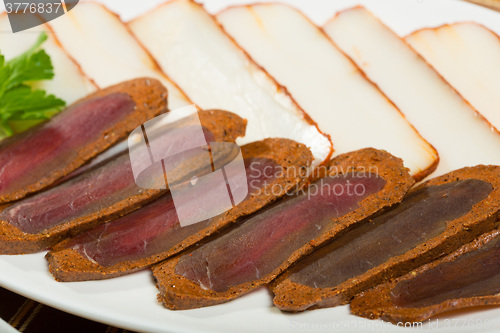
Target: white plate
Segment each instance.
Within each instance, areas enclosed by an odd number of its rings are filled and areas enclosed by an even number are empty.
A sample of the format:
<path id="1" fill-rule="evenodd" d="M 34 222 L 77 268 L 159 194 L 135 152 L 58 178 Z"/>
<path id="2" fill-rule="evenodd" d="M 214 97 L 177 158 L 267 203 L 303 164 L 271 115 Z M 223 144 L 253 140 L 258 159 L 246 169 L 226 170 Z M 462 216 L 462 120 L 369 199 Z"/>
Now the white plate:
<path id="1" fill-rule="evenodd" d="M 263 288 L 246 296 L 226 304 L 200 309 L 174 312 L 164 309 L 156 300 L 157 291 L 150 272 L 146 271 L 107 281 L 68 283 L 56 283 L 49 274 L 42 254 L 19 256 L 0 256 L 0 285 L 13 291 L 51 306 L 83 317 L 132 330 L 152 332 L 298 332 L 359 332 L 363 331 L 386 332 L 409 332 L 403 328 L 380 321 L 370 321 L 350 315 L 346 306 L 291 315 L 282 313 L 273 307 L 269 292 Z M 480 22 L 500 34 L 500 14 L 456 0 L 318 0 L 312 1 L 290 0 L 285 1 L 301 9 L 318 24 L 322 24 L 337 11 L 358 4 L 364 4 L 400 35 L 405 35 L 418 28 L 465 20 Z M 492 308 L 479 311 L 468 311 L 440 317 L 423 323 L 422 329 L 436 329 L 442 332 L 494 332 L 500 325 L 500 308 Z M 134 0 L 101 0 L 127 20 L 154 7 L 163 0 L 138 1 Z M 214 13 L 230 4 L 252 2 L 235 0 L 205 0 L 207 8 Z"/>
<path id="2" fill-rule="evenodd" d="M 20 333 L 16 329 L 11 326 L 6 322 L 0 318 L 0 332 L 7 333 Z"/>

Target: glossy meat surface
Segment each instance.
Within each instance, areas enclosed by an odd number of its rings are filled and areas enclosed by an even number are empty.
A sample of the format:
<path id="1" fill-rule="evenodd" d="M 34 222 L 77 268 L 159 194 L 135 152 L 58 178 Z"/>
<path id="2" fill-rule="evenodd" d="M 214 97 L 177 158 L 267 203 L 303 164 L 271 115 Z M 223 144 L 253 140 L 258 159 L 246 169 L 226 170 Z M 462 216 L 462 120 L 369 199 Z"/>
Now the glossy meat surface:
<path id="1" fill-rule="evenodd" d="M 280 202 L 268 209 L 250 218 L 237 228 L 217 239 L 205 245 L 188 256 L 182 256 L 175 269 L 176 273 L 196 282 L 203 288 L 211 289 L 217 292 L 225 291 L 230 287 L 261 278 L 271 273 L 281 265 L 293 252 L 299 249 L 321 233 L 330 226 L 333 218 L 342 216 L 357 208 L 360 201 L 371 194 L 379 191 L 384 187 L 385 181 L 371 173 L 366 177 L 349 174 L 345 176 L 325 178 L 311 185 L 307 192 Z"/>
<path id="2" fill-rule="evenodd" d="M 75 249 L 83 256 L 103 266 L 111 266 L 122 262 L 141 259 L 168 250 L 189 236 L 210 225 L 211 219 L 187 226 L 181 226 L 179 221 L 171 194 L 167 194 L 154 202 L 130 214 L 91 230 L 72 239 L 66 246 Z M 277 165 L 272 160 L 260 158 L 245 159 L 249 191 L 249 195 L 257 192 L 266 184 L 270 183 L 279 172 Z"/>
<path id="3" fill-rule="evenodd" d="M 71 228 L 92 222 L 113 218 L 142 206 L 159 195 L 167 186 L 163 172 L 155 173 L 153 168 L 144 172 L 149 184 L 155 184 L 155 187 L 144 187 L 135 179 L 130 157 L 126 152 L 117 157 L 103 162 L 82 173 L 77 172 L 74 177 L 48 190 L 14 203 L 4 208 L 0 213 L 0 220 L 4 221 L 26 233 L 39 234 L 60 225 Z M 199 113 L 202 123 L 202 137 L 208 142 L 233 141 L 244 127 L 244 122 L 238 117 L 224 111 L 204 111 Z M 207 173 L 206 168 L 200 164 L 200 153 L 197 151 L 186 156 L 180 163 L 173 174 L 172 184 L 176 182 L 201 173 Z M 234 156 L 233 149 L 224 149 L 212 154 L 213 161 L 218 164 Z M 163 145 L 169 146 L 169 140 L 174 145 L 180 140 L 185 139 L 174 135 L 168 136 L 171 131 L 166 131 L 163 135 Z M 180 127 L 185 120 L 181 119 L 176 122 Z M 226 120 L 232 123 L 226 127 L 222 126 Z M 148 155 L 146 160 L 151 163 Z"/>
<path id="4" fill-rule="evenodd" d="M 0 147 L 0 196 L 20 191 L 24 188 L 42 179 L 48 174 L 53 172 L 78 157 L 79 151 L 83 149 L 89 144 L 99 139 L 106 130 L 127 117 L 135 109 L 135 103 L 129 95 L 122 93 L 114 93 L 106 96 L 90 99 L 74 105 L 67 109 L 47 123 L 5 141 Z"/>
<path id="5" fill-rule="evenodd" d="M 404 322 L 421 322 L 435 316 L 449 312 L 468 308 L 473 311 L 479 307 L 500 305 L 500 229 L 496 228 L 483 234 L 449 254 L 415 269 L 407 274 L 378 285 L 356 296 L 351 302 L 350 311 L 356 315 L 372 319 L 380 318 L 393 323 Z"/>
<path id="6" fill-rule="evenodd" d="M 444 263 L 432 269 L 426 271 L 409 280 L 399 282 L 394 288 L 392 292 L 392 300 L 395 306 L 402 307 L 424 307 L 438 304 L 448 300 L 493 295 L 500 293 L 500 237 L 497 238 L 478 250 L 464 254 L 453 261 Z"/>
<path id="7" fill-rule="evenodd" d="M 354 230 L 322 248 L 300 262 L 289 277 L 291 281 L 314 288 L 327 288 L 336 287 L 347 280 L 360 275 L 396 256 L 401 255 L 419 244 L 437 236 L 446 229 L 447 222 L 455 219 L 469 212 L 473 205 L 487 197 L 492 189 L 491 185 L 483 181 L 471 179 L 460 181 L 452 182 L 436 186 L 425 187 L 404 200 L 398 207 L 376 218 L 369 223 Z"/>
<path id="8" fill-rule="evenodd" d="M 67 222 L 101 210 L 109 206 L 134 195 L 140 194 L 143 190 L 136 185 L 133 176 L 128 155 L 124 154 L 112 161 L 88 173 L 82 175 L 42 193 L 15 203 L 3 210 L 0 214 L 0 219 L 6 221 L 24 232 L 35 234 Z"/>

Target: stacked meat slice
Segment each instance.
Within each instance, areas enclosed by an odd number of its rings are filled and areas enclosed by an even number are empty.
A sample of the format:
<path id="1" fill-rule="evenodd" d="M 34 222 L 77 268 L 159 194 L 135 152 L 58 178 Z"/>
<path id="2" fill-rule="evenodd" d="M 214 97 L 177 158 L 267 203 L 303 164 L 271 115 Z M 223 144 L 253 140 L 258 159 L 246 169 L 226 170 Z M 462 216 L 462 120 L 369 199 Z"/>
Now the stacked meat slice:
<path id="1" fill-rule="evenodd" d="M 227 302 L 266 284 L 270 286 L 277 308 L 292 312 L 350 303 L 353 314 L 392 321 L 421 320 L 450 309 L 487 304 L 499 304 L 499 241 L 498 220 L 500 208 L 500 121 L 498 105 L 500 39 L 492 31 L 471 22 L 417 31 L 403 40 L 366 9 L 358 6 L 335 15 L 322 29 L 297 10 L 281 4 L 260 4 L 231 7 L 214 16 L 193 0 L 172 0 L 126 24 L 102 5 L 85 2 L 51 22 L 19 36 L 0 34 L 0 50 L 8 59 L 28 48 L 39 31 L 52 32 L 44 47 L 55 65 L 55 79 L 40 86 L 74 104 L 45 124 L 0 143 L 0 223 L 0 254 L 32 253 L 50 248 L 47 258 L 51 274 L 60 282 L 108 279 L 151 267 L 160 292 L 159 299 L 169 309 L 189 309 Z M 195 102 L 207 143 L 240 143 L 249 194 L 224 213 L 187 226 L 181 224 L 174 195 L 168 187 L 141 188 L 123 139 L 133 130 L 146 134 L 145 122 L 158 115 Z M 185 164 L 176 165 L 176 181 L 197 183 L 206 172 L 198 163 L 202 155 L 192 154 Z M 213 173 L 234 157 L 217 153 L 207 144 Z M 164 163 L 160 179 L 152 177 L 148 182 L 169 182 Z M 434 173 L 436 177 L 411 190 L 414 183 Z M 0 27 L 8 27 L 7 15 L 0 16 Z M 211 195 L 207 188 L 197 199 L 202 200 Z M 465 267 L 478 266 L 474 274 Z M 147 136 L 143 141 L 152 153 Z M 476 49 L 489 50 L 478 55 Z"/>

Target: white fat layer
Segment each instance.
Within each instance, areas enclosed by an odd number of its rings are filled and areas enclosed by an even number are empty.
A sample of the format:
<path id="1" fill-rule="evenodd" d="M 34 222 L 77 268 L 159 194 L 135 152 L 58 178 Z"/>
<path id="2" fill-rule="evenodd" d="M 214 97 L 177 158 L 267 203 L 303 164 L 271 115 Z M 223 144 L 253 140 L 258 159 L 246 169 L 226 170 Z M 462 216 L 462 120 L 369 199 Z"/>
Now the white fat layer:
<path id="1" fill-rule="evenodd" d="M 198 5 L 186 0 L 176 0 L 163 5 L 130 23 L 131 29 L 156 59 L 166 74 L 176 82 L 196 104 L 205 109 L 218 108 L 233 112 L 248 120 L 246 135 L 243 140 L 238 140 L 239 145 L 271 137 L 279 137 L 288 138 L 303 143 L 310 148 L 315 158 L 315 164 L 322 162 L 330 154 L 331 146 L 327 138 L 318 131 L 316 127 L 306 121 L 302 112 L 282 89 L 237 47 L 218 25 L 216 21 Z"/>
<path id="2" fill-rule="evenodd" d="M 459 23 L 451 25 L 447 25 L 434 29 L 427 29 L 416 32 L 405 38 L 407 42 L 419 53 L 453 86 L 498 130 L 500 130 L 500 38 L 494 33 L 480 25 L 473 23 Z"/>
<path id="3" fill-rule="evenodd" d="M 334 42 L 358 64 L 372 81 L 376 83 L 402 111 L 419 132 L 435 146 L 440 156 L 440 164 L 435 174 L 436 176 L 458 168 L 480 164 L 500 164 L 500 136 L 475 111 L 467 102 L 398 36 L 364 8 L 357 7 L 339 14 L 325 26 L 326 32 L 333 38 Z"/>
<path id="4" fill-rule="evenodd" d="M 81 3 L 68 13 L 54 20 L 49 23 L 66 51 L 79 63 L 86 74 L 90 77 L 101 87 L 106 87 L 124 81 L 141 77 L 150 77 L 158 79 L 168 90 L 168 100 L 169 108 L 174 109 L 191 104 L 188 98 L 159 70 L 151 56 L 145 50 L 116 15 L 101 5 L 89 2 L 90 3 Z"/>
<path id="5" fill-rule="evenodd" d="M 273 4 L 260 4 L 250 6 L 234 7 L 221 12 L 217 17 L 229 34 L 260 64 L 274 77 L 287 88 L 297 101 L 332 139 L 336 155 L 368 147 L 383 149 L 402 158 L 412 174 L 418 174 L 431 167 L 437 160 L 437 153 L 412 127 L 394 105 L 371 83 L 363 75 L 352 63 L 318 28 L 299 12 L 285 5 Z"/>
<path id="6" fill-rule="evenodd" d="M 70 104 L 96 90 L 96 88 L 78 67 L 78 66 L 65 52 L 57 43 L 53 35 L 42 26 L 37 27 L 17 33 L 8 33 L 11 29 L 7 15 L 3 14 L 0 18 L 0 51 L 8 61 L 26 51 L 35 43 L 40 33 L 45 30 L 48 34 L 48 40 L 41 46 L 51 58 L 54 69 L 55 77 L 51 80 L 44 80 L 31 84 L 34 88 L 41 89 L 55 95 Z"/>
<path id="7" fill-rule="evenodd" d="M 206 273 L 209 285 L 207 286 L 203 284 L 199 279 L 198 282 L 198 283 L 203 290 L 209 290 L 213 288 L 213 284 L 211 280 L 211 274 L 209 265 L 210 265 L 208 260 L 206 260 L 205 263 Z"/>
<path id="8" fill-rule="evenodd" d="M 94 264 L 98 264 L 97 265 L 99 264 L 91 257 L 87 254 L 86 249 L 87 248 L 83 247 L 82 251 L 85 258 Z"/>

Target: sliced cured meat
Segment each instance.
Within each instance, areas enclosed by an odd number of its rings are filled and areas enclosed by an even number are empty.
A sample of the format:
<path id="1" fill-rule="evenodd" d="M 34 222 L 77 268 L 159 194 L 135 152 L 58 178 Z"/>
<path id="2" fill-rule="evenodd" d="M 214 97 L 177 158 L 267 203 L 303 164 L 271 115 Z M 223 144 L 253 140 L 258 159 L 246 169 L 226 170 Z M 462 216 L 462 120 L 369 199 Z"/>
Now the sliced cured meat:
<path id="1" fill-rule="evenodd" d="M 399 108 L 416 128 L 438 151 L 440 158 L 436 176 L 467 166 L 483 164 L 500 165 L 500 135 L 491 129 L 491 125 L 482 117 L 420 56 L 390 29 L 363 7 L 356 7 L 340 13 L 325 25 L 325 31 L 333 40 Z"/>
<path id="2" fill-rule="evenodd" d="M 399 322 L 418 322 L 448 311 L 473 307 L 489 305 L 500 305 L 500 230 L 497 229 L 482 236 L 445 257 L 423 266 L 397 279 L 380 285 L 361 294 L 354 298 L 351 304 L 351 312 L 359 316 L 373 319 L 380 318 L 394 323 Z"/>
<path id="3" fill-rule="evenodd" d="M 48 190 L 14 203 L 4 208 L 0 213 L 0 254 L 15 254 L 39 251 L 60 241 L 64 238 L 123 215 L 144 205 L 166 191 L 159 189 L 144 189 L 136 185 L 128 154 L 124 154 L 117 158 L 94 168 Z M 215 141 L 233 141 L 239 136 L 244 135 L 245 121 L 233 114 L 222 111 L 200 111 L 199 115 L 202 126 L 209 132 Z M 177 173 L 179 178 L 192 176 L 187 170 L 183 173 Z M 163 175 L 161 181 L 165 184 Z"/>
<path id="4" fill-rule="evenodd" d="M 175 309 L 195 308 L 229 301 L 271 281 L 293 263 L 327 241 L 340 235 L 380 211 L 400 201 L 414 182 L 401 160 L 385 152 L 372 149 L 365 149 L 353 153 L 341 155 L 333 159 L 323 171 L 324 176 L 313 183 L 303 192 L 279 202 L 267 209 L 245 220 L 237 227 L 196 249 L 153 267 L 153 272 L 160 290 L 159 298 L 168 308 Z"/>
<path id="5" fill-rule="evenodd" d="M 207 220 L 186 226 L 181 226 L 171 196 L 167 195 L 133 213 L 91 230 L 57 245 L 47 256 L 51 272 L 58 281 L 69 281 L 88 280 L 109 278 L 129 273 L 156 263 L 176 253 L 242 217 L 258 210 L 295 187 L 301 187 L 305 178 L 295 171 L 306 169 L 312 160 L 311 154 L 305 146 L 286 139 L 266 139 L 266 140 L 249 144 L 242 147 L 242 153 L 246 163 L 247 179 L 249 190 L 249 196 L 237 206 L 223 214 Z"/>
<path id="6" fill-rule="evenodd" d="M 450 252 L 484 232 L 494 228 L 500 206 L 500 167 L 480 166 L 472 168 L 465 168 L 426 182 L 408 194 L 407 198 L 394 209 L 379 216 L 368 223 L 348 233 L 309 256 L 274 281 L 271 288 L 275 295 L 274 304 L 281 309 L 287 311 L 296 311 L 333 306 L 348 303 L 353 296 L 390 278 L 401 275 L 446 253 Z"/>
<path id="7" fill-rule="evenodd" d="M 261 274 L 265 276 L 273 271 L 273 267 L 279 267 L 297 247 L 304 244 L 320 235 L 322 229 L 328 224 L 330 219 L 336 219 L 354 210 L 362 200 L 368 196 L 381 190 L 384 185 L 384 180 L 373 175 L 369 175 L 366 179 L 354 174 L 343 177 L 329 178 L 314 184 L 318 186 L 317 195 L 315 189 L 302 196 L 295 197 L 260 214 L 242 226 L 236 231 L 206 245 L 201 249 L 193 252 L 192 256 L 182 258 L 176 266 L 176 273 L 182 275 L 190 280 L 198 282 L 203 289 L 210 289 L 220 293 L 226 291 L 231 287 L 260 278 Z M 348 194 L 348 184 L 354 189 L 363 188 L 360 195 Z M 289 252 L 283 250 L 290 247 Z"/>
<path id="8" fill-rule="evenodd" d="M 179 85 L 192 101 L 203 109 L 218 108 L 233 112 L 249 121 L 246 136 L 237 143 L 242 144 L 274 137 L 288 138 L 305 145 L 310 148 L 315 158 L 314 166 L 330 158 L 332 147 L 329 138 L 322 133 L 311 119 L 295 102 L 283 86 L 282 87 L 245 53 L 224 31 L 216 20 L 199 4 L 191 0 L 174 0 L 161 5 L 150 12 L 128 23 L 132 31 L 156 59 L 162 70 Z"/>
<path id="9" fill-rule="evenodd" d="M 169 109 L 173 109 L 192 104 L 174 83 L 162 73 L 155 61 L 130 32 L 117 15 L 100 4 L 87 2 L 89 3 L 81 3 L 72 10 L 59 18 L 52 20 L 49 24 L 63 47 L 80 65 L 85 73 L 99 86 L 104 87 L 123 81 L 145 76 L 157 79 L 166 87 L 169 93 L 168 105 Z"/>
<path id="10" fill-rule="evenodd" d="M 436 28 L 423 29 L 415 32 L 405 38 L 406 42 L 418 52 L 435 69 L 498 130 L 500 130 L 500 114 L 499 110 L 500 98 L 498 91 L 500 87 L 500 37 L 482 25 L 470 22 L 465 22 L 441 26 Z"/>
<path id="11" fill-rule="evenodd" d="M 228 8 L 217 15 L 217 19 L 228 33 L 260 64 L 281 83 L 285 86 L 295 99 L 310 115 L 332 139 L 335 145 L 335 155 L 368 147 L 383 149 L 402 159 L 414 177 L 421 180 L 437 168 L 438 156 L 434 148 L 422 138 L 389 99 L 371 82 L 365 76 L 350 59 L 335 46 L 325 33 L 300 12 L 286 5 L 267 3 Z"/>
<path id="12" fill-rule="evenodd" d="M 61 98 L 68 104 L 72 103 L 95 91 L 98 88 L 93 83 L 82 71 L 78 64 L 71 59 L 61 47 L 58 40 L 47 26 L 41 26 L 15 33 L 9 33 L 11 29 L 10 23 L 7 14 L 0 14 L 0 41 L 0 51 L 8 61 L 29 49 L 35 42 L 41 32 L 46 30 L 48 38 L 44 43 L 42 47 L 50 57 L 54 70 L 54 79 L 39 81 L 31 85 L 37 88 L 42 89 Z"/>
<path id="13" fill-rule="evenodd" d="M 167 90 L 155 79 L 142 78 L 125 82 L 99 91 L 75 103 L 49 121 L 27 131 L 2 142 L 0 146 L 0 203 L 4 203 L 22 198 L 28 194 L 48 187 L 121 139 L 125 138 L 128 133 L 144 122 L 157 115 L 166 111 Z"/>

